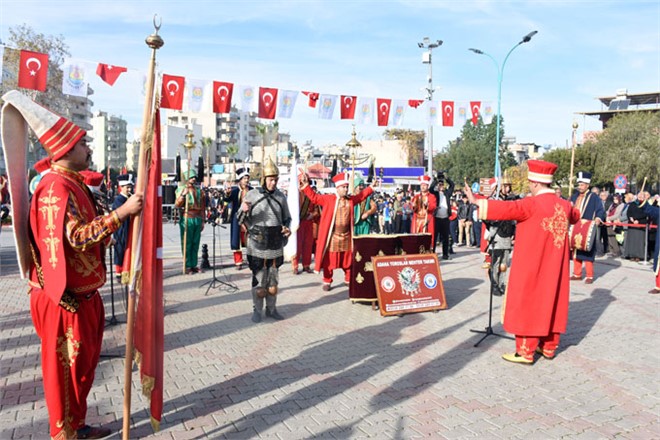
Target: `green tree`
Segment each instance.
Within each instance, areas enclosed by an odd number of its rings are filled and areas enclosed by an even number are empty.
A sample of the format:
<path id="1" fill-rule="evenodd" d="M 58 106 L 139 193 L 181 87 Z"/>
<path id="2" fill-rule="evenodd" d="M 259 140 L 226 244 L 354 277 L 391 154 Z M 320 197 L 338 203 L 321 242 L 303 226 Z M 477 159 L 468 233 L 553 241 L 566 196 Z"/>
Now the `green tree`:
<path id="1" fill-rule="evenodd" d="M 641 188 L 642 182 L 647 178 L 647 189 L 653 187 L 657 190 L 660 179 L 660 112 L 640 112 L 616 114 L 608 123 L 607 128 L 594 139 L 585 143 L 585 148 L 588 148 L 594 175 L 592 181 L 596 185 L 602 186 L 606 185 L 611 186 L 615 176 L 620 173 L 626 175 L 630 183 L 636 183 L 637 188 Z"/>
<path id="2" fill-rule="evenodd" d="M 18 89 L 18 77 L 20 54 L 20 50 L 28 50 L 49 55 L 47 89 L 43 92 L 21 89 L 20 91 L 39 103 L 60 114 L 70 118 L 69 108 L 71 107 L 67 98 L 62 92 L 62 70 L 61 66 L 66 58 L 70 57 L 69 48 L 62 35 L 57 36 L 47 35 L 35 31 L 29 26 L 25 24 L 9 28 L 8 47 L 4 51 L 2 82 L 0 86 L 0 96 L 10 90 Z M 33 161 L 35 161 L 46 153 L 37 153 L 41 146 L 30 130 L 29 132 L 30 150 Z"/>
<path id="3" fill-rule="evenodd" d="M 467 121 L 463 127 L 459 138 L 449 142 L 448 149 L 434 157 L 434 169 L 447 171 L 449 175 L 455 179 L 466 179 L 471 182 L 477 181 L 480 177 L 493 177 L 495 165 L 496 118 L 489 124 L 484 124 L 480 116 L 476 126 L 471 121 Z M 505 145 L 501 145 L 499 153 L 501 170 L 505 170 L 516 164 L 514 157 L 508 150 Z M 503 118 L 500 118 L 500 139 L 504 138 Z"/>
<path id="4" fill-rule="evenodd" d="M 238 154 L 239 150 L 239 146 L 236 144 L 228 144 L 226 148 L 227 155 L 231 158 L 233 167 L 233 173 L 235 174 L 236 170 L 235 161 L 236 155 Z"/>
<path id="5" fill-rule="evenodd" d="M 390 140 L 399 140 L 403 142 L 404 150 L 406 154 L 407 160 L 406 166 L 421 166 L 423 162 L 424 146 L 425 132 L 420 130 L 399 129 L 394 128 L 385 130 L 384 135 L 385 139 Z"/>

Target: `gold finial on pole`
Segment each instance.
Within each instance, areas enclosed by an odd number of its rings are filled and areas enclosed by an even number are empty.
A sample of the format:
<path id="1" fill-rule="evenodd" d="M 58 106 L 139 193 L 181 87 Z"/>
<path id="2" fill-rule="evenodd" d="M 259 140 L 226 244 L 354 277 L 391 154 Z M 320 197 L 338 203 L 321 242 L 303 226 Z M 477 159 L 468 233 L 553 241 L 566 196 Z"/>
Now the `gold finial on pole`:
<path id="1" fill-rule="evenodd" d="M 350 148 L 351 148 L 352 152 L 352 166 L 351 179 L 351 183 L 350 194 L 354 191 L 355 172 L 356 152 L 357 148 L 361 147 L 363 145 L 356 139 L 356 134 L 355 125 L 353 125 L 352 131 L 351 138 L 345 145 Z"/>

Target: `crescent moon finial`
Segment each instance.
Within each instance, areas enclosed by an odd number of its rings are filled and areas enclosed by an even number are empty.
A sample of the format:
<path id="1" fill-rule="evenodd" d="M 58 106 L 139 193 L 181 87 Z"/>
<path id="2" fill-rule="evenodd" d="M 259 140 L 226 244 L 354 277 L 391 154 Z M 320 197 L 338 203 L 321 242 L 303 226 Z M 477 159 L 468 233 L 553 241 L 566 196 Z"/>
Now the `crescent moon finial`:
<path id="1" fill-rule="evenodd" d="M 153 24 L 156 32 L 157 34 L 159 30 L 162 25 L 162 18 L 157 16 L 159 15 L 158 14 L 154 14 L 153 20 Z M 159 18 L 157 24 L 157 17 Z"/>

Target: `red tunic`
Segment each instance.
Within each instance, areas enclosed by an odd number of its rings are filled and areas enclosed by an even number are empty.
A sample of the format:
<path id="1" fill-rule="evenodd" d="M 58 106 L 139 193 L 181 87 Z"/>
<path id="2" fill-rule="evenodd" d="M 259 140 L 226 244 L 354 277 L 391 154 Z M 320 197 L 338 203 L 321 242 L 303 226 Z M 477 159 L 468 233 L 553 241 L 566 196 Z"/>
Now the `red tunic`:
<path id="1" fill-rule="evenodd" d="M 433 241 L 435 236 L 434 231 L 434 213 L 437 206 L 437 201 L 435 196 L 429 192 L 416 194 L 412 199 L 413 213 L 412 220 L 411 233 L 427 233 L 431 234 L 431 244 L 430 249 L 433 249 Z"/>
<path id="2" fill-rule="evenodd" d="M 97 290 L 106 280 L 103 245 L 120 224 L 116 213 L 100 217 L 91 194 L 78 173 L 54 165 L 51 172 L 45 175 L 33 195 L 30 213 L 30 225 L 38 266 L 33 259 L 30 275 L 32 320 L 41 342 L 42 368 L 45 396 L 49 414 L 50 432 L 52 438 L 73 438 L 75 431 L 84 425 L 87 410 L 86 399 L 91 389 L 100 353 L 104 323 L 103 303 Z"/>
<path id="3" fill-rule="evenodd" d="M 302 191 L 315 205 L 319 205 L 322 209 L 315 253 L 315 270 L 319 272 L 322 268 L 322 263 L 324 255 L 329 249 L 329 242 L 335 222 L 335 212 L 339 199 L 336 194 L 324 194 L 316 193 L 310 186 L 306 186 Z M 367 197 L 372 194 L 373 189 L 369 186 L 357 194 L 347 196 L 351 209 L 349 209 L 350 220 L 349 225 L 354 224 L 354 207 Z M 348 253 L 351 254 L 352 250 L 352 244 L 349 240 L 349 246 Z"/>
<path id="4" fill-rule="evenodd" d="M 557 197 L 552 190 L 548 189 L 534 196 L 515 201 L 477 200 L 480 220 L 513 220 L 517 221 L 515 238 L 516 242 L 507 289 L 503 326 L 506 331 L 517 335 L 532 336 L 546 336 L 552 333 L 564 333 L 566 328 L 569 300 L 569 250 L 568 231 L 569 225 L 578 221 L 580 217 L 579 211 L 572 208 L 570 202 Z"/>
<path id="5" fill-rule="evenodd" d="M 303 267 L 309 267 L 311 264 L 311 259 L 313 250 L 314 236 L 313 225 L 319 215 L 318 208 L 301 192 L 299 196 L 300 214 L 300 223 L 297 232 L 297 252 L 293 259 L 292 263 L 294 268 L 298 268 L 298 263 L 302 262 Z"/>

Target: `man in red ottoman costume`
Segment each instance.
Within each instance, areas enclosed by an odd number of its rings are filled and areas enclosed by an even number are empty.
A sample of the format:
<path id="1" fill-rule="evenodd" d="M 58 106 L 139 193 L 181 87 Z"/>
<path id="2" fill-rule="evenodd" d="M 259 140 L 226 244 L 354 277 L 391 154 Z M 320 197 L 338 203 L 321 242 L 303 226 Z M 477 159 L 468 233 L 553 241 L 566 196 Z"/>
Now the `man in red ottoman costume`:
<path id="1" fill-rule="evenodd" d="M 12 195 L 12 206 L 19 265 L 22 277 L 29 277 L 31 316 L 37 333 L 41 340 L 42 369 L 45 397 L 49 415 L 50 436 L 55 439 L 86 438 L 103 438 L 111 433 L 108 428 L 91 427 L 85 423 L 87 412 L 87 397 L 91 389 L 100 354 L 104 324 L 104 308 L 98 290 L 106 281 L 104 246 L 108 244 L 112 234 L 124 220 L 142 209 L 143 198 L 141 194 L 132 196 L 124 205 L 106 215 L 98 211 L 95 202 L 80 173 L 88 168 L 92 153 L 85 140 L 86 132 L 67 120 L 38 105 L 18 91 L 10 91 L 2 97 L 2 140 L 9 171 Z M 24 165 L 28 125 L 33 129 L 52 161 L 51 171 L 43 176 L 35 190 L 28 210 Z"/>
<path id="2" fill-rule="evenodd" d="M 429 192 L 429 188 L 431 181 L 431 176 L 423 175 L 419 177 L 420 185 L 420 193 L 416 194 L 412 199 L 413 214 L 412 219 L 411 233 L 428 233 L 432 236 L 429 243 L 429 249 L 434 249 L 433 242 L 435 238 L 434 224 L 435 220 L 433 215 L 437 206 L 437 201 L 435 196 Z"/>
<path id="3" fill-rule="evenodd" d="M 323 290 L 328 292 L 331 288 L 334 269 L 343 269 L 345 274 L 344 281 L 348 284 L 350 280 L 350 270 L 352 262 L 352 241 L 354 218 L 354 207 L 373 193 L 371 185 L 355 195 L 349 195 L 348 190 L 350 177 L 349 173 L 341 173 L 333 177 L 337 194 L 321 194 L 314 192 L 309 185 L 307 176 L 302 176 L 302 192 L 316 205 L 322 208 L 315 255 L 315 271 L 323 271 Z"/>
<path id="4" fill-rule="evenodd" d="M 517 220 L 515 237 L 516 247 L 512 260 L 511 271 L 505 299 L 504 330 L 516 335 L 516 352 L 502 355 L 506 361 L 533 365 L 535 352 L 548 359 L 554 358 L 561 334 L 565 332 L 568 315 L 569 297 L 569 246 L 568 233 L 569 225 L 577 222 L 580 217 L 579 211 L 573 208 L 570 202 L 559 198 L 550 187 L 557 165 L 543 161 L 529 160 L 528 184 L 532 196 L 514 201 L 505 201 L 485 199 L 477 200 L 467 184 L 464 190 L 470 201 L 478 205 L 480 220 Z"/>

